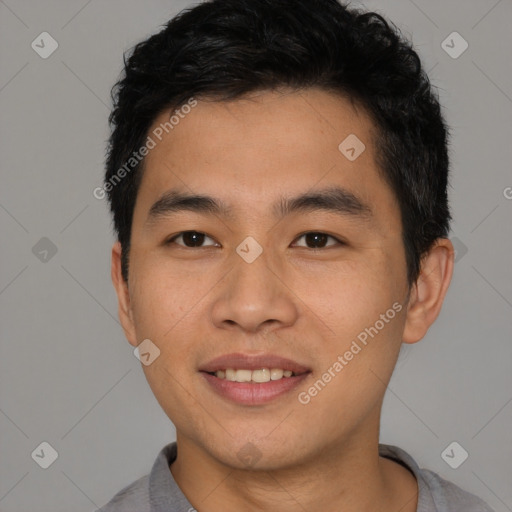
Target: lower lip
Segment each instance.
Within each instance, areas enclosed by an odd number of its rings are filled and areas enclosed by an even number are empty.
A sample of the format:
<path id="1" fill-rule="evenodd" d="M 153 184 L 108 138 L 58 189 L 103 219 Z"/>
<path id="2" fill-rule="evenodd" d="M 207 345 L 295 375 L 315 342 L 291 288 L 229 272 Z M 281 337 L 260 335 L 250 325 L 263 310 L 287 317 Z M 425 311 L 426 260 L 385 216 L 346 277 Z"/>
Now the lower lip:
<path id="1" fill-rule="evenodd" d="M 257 405 L 267 403 L 290 392 L 306 379 L 309 373 L 305 373 L 297 376 L 288 377 L 284 377 L 278 380 L 261 383 L 257 383 L 245 382 L 241 383 L 218 378 L 214 375 L 204 372 L 200 372 L 213 389 L 220 395 L 237 403 L 245 405 Z"/>

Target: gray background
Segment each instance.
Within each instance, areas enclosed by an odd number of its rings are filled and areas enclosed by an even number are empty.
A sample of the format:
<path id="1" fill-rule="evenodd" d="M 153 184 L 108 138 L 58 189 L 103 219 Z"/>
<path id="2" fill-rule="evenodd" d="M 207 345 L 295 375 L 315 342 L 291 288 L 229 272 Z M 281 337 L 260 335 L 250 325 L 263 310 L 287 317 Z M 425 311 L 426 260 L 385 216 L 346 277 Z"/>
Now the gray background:
<path id="1" fill-rule="evenodd" d="M 152 33 L 190 1 L 56 1 L 0 0 L 0 63 L 1 154 L 0 223 L 2 232 L 0 279 L 1 342 L 0 373 L 0 510 L 7 512 L 48 511 L 90 511 L 105 503 L 115 492 L 147 472 L 161 447 L 174 439 L 174 429 L 152 395 L 141 368 L 118 323 L 116 298 L 110 279 L 110 250 L 113 239 L 106 202 L 93 198 L 92 190 L 101 183 L 110 99 L 109 92 L 121 69 L 123 51 Z M 388 16 L 413 40 L 440 95 L 453 134 L 451 146 L 453 169 L 451 199 L 454 214 L 453 231 L 458 251 L 454 277 L 441 316 L 422 342 L 404 348 L 385 397 L 380 441 L 404 448 L 424 466 L 485 499 L 498 512 L 512 511 L 512 342 L 512 281 L 510 272 L 512 200 L 512 146 L 511 0 L 448 1 L 385 0 L 365 2 L 365 6 Z M 469 458 L 456 470 L 449 467 L 440 454 L 454 440 L 468 451 Z M 30 46 L 42 31 L 48 31 L 60 46 L 48 59 L 42 59 Z M 59 458 L 47 469 L 42 469 L 30 456 L 43 440 L 55 448 Z M 455 30 L 469 43 L 469 48 L 455 60 L 440 45 Z M 40 253 L 43 236 L 51 240 L 58 252 Z"/>

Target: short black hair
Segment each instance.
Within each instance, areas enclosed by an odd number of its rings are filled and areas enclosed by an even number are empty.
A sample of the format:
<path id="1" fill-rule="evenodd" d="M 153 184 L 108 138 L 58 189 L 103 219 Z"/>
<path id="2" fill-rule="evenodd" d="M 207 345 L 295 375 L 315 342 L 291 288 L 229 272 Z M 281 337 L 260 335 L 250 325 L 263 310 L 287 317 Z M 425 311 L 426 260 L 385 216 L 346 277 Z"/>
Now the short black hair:
<path id="1" fill-rule="evenodd" d="M 107 193 L 116 233 L 122 248 L 122 275 L 127 283 L 131 231 L 134 208 L 145 160 L 133 161 L 133 168 L 127 170 L 126 163 L 144 144 L 151 126 L 158 115 L 169 109 L 177 109 L 191 99 L 233 100 L 255 91 L 274 90 L 283 87 L 298 91 L 314 87 L 341 94 L 362 106 L 374 122 L 376 134 L 374 142 L 379 170 L 395 194 L 400 207 L 409 286 L 413 284 L 419 275 L 421 260 L 437 239 L 447 237 L 451 218 L 447 196 L 449 163 L 448 152 L 448 132 L 437 97 L 416 53 L 397 28 L 378 14 L 350 8 L 334 0 L 210 0 L 184 10 L 168 22 L 163 30 L 136 45 L 128 58 L 124 54 L 124 72 L 112 89 L 113 108 L 109 120 L 112 129 L 107 155 L 104 189 Z M 119 171 L 124 166 L 125 171 L 121 180 Z"/>

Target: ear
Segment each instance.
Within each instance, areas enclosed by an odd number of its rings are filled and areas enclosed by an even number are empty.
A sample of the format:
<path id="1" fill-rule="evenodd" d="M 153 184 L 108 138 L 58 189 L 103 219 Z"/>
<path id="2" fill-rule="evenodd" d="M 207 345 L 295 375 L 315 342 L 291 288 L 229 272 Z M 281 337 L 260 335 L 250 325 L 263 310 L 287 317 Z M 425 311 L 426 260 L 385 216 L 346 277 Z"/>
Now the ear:
<path id="1" fill-rule="evenodd" d="M 431 250 L 422 258 L 421 269 L 417 280 L 412 287 L 409 300 L 403 336 L 403 343 L 415 343 L 423 338 L 430 327 L 438 316 L 451 280 L 454 266 L 454 249 L 450 239 L 440 238 L 435 243 Z"/>
<path id="2" fill-rule="evenodd" d="M 118 315 L 126 337 L 130 344 L 137 347 L 137 341 L 133 319 L 130 296 L 129 294 L 128 283 L 123 279 L 121 267 L 121 256 L 122 250 L 120 242 L 118 241 L 112 246 L 111 269 L 111 278 L 118 297 Z"/>

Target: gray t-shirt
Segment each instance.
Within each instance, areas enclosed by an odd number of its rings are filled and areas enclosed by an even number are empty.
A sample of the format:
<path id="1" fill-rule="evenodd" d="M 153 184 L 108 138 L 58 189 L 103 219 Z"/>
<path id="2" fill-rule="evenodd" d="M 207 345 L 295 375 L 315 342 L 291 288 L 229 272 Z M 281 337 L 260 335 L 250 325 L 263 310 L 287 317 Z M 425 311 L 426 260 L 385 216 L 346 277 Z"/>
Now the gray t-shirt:
<path id="1" fill-rule="evenodd" d="M 169 468 L 170 464 L 176 459 L 178 445 L 174 442 L 167 445 L 160 451 L 149 475 L 145 475 L 119 491 L 107 504 L 96 512 L 191 512 L 195 511 L 176 483 Z M 464 490 L 429 470 L 419 468 L 417 464 L 409 454 L 400 448 L 391 445 L 379 444 L 379 454 L 384 457 L 392 459 L 400 463 L 412 471 L 418 481 L 419 491 L 417 512 L 494 512 L 486 503 L 476 496 Z"/>

